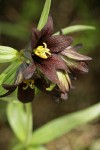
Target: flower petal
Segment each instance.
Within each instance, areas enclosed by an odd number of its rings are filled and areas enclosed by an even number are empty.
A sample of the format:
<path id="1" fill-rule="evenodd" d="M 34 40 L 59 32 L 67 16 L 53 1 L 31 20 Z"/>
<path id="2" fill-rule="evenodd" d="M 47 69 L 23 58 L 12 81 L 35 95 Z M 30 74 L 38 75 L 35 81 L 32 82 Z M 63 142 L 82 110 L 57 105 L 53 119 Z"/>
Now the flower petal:
<path id="1" fill-rule="evenodd" d="M 17 87 L 17 85 L 10 85 L 4 84 L 2 85 L 4 89 L 8 90 L 7 93 L 6 93 L 2 95 L 0 95 L 0 97 L 5 97 L 9 95 L 14 92 Z"/>
<path id="2" fill-rule="evenodd" d="M 35 28 L 32 28 L 32 32 L 31 43 L 32 50 L 36 48 L 36 45 L 41 35 L 41 32 Z"/>
<path id="3" fill-rule="evenodd" d="M 68 92 L 69 91 L 71 86 L 71 82 L 69 77 L 68 74 L 62 71 L 57 71 L 57 75 L 59 79 L 59 82 L 60 80 L 58 87 L 59 85 L 60 90 L 65 93 L 67 91 Z"/>
<path id="4" fill-rule="evenodd" d="M 50 61 L 48 60 L 49 61 L 44 61 L 41 63 L 37 63 L 37 66 L 41 72 L 42 72 L 44 76 L 54 83 L 58 83 L 59 82 L 56 72 L 55 68 L 51 62 L 51 59 Z"/>
<path id="5" fill-rule="evenodd" d="M 53 21 L 51 16 L 49 16 L 46 24 L 42 30 L 41 32 L 42 34 L 41 35 L 41 39 L 44 40 L 46 38 L 51 36 L 53 32 Z"/>
<path id="6" fill-rule="evenodd" d="M 81 73 L 88 73 L 89 70 L 87 64 L 84 62 L 77 62 L 72 60 L 68 60 L 66 57 L 62 59 L 66 60 L 65 61 L 67 65 L 70 70 L 76 73 L 77 71 Z"/>
<path id="7" fill-rule="evenodd" d="M 25 103 L 32 102 L 34 98 L 34 89 L 32 89 L 29 87 L 28 86 L 26 90 L 22 89 L 27 85 L 25 83 L 21 83 L 18 87 L 18 98 L 21 102 Z"/>
<path id="8" fill-rule="evenodd" d="M 52 57 L 49 58 L 52 60 L 49 60 L 53 62 L 51 62 L 53 66 L 54 66 L 56 70 L 64 70 L 69 71 L 66 65 L 66 64 L 60 56 L 61 55 L 56 54 L 52 54 Z"/>
<path id="9" fill-rule="evenodd" d="M 68 57 L 69 58 L 80 61 L 85 61 L 93 59 L 92 58 L 78 53 L 77 52 L 70 49 L 71 50 L 66 49 L 65 50 L 61 52 L 61 54 Z"/>
<path id="10" fill-rule="evenodd" d="M 24 79 L 24 75 L 23 71 L 27 68 L 27 66 L 26 62 L 23 62 L 19 67 L 16 72 L 15 79 L 14 85 L 15 83 L 15 85 L 19 85 L 21 82 L 22 84 L 22 82 Z"/>
<path id="11" fill-rule="evenodd" d="M 70 50 L 77 51 L 84 46 L 81 44 L 77 44 L 74 46 L 69 46 L 65 49 L 68 50 Z"/>
<path id="12" fill-rule="evenodd" d="M 33 63 L 29 65 L 26 69 L 24 69 L 22 73 L 23 73 L 24 79 L 30 79 L 33 75 L 36 69 L 36 67 L 34 63 L 33 61 Z"/>
<path id="13" fill-rule="evenodd" d="M 25 47 L 23 51 L 25 53 L 23 53 L 25 58 L 26 58 L 31 62 L 33 62 L 32 56 L 31 52 L 32 54 L 32 50 L 31 43 L 30 41 L 26 47 Z"/>
<path id="14" fill-rule="evenodd" d="M 39 59 L 39 60 L 36 65 L 37 65 L 37 66 L 40 70 L 46 77 L 47 78 L 54 83 L 58 84 L 59 82 L 56 72 L 58 70 L 67 70 L 65 62 L 56 54 L 53 55 L 47 59 L 45 60 L 43 59 Z"/>
<path id="15" fill-rule="evenodd" d="M 60 52 L 64 50 L 66 48 L 73 42 L 73 38 L 69 36 L 59 35 L 54 35 L 50 37 L 45 40 L 45 42 L 47 45 L 47 47 L 52 51 L 50 52 L 56 53 Z"/>

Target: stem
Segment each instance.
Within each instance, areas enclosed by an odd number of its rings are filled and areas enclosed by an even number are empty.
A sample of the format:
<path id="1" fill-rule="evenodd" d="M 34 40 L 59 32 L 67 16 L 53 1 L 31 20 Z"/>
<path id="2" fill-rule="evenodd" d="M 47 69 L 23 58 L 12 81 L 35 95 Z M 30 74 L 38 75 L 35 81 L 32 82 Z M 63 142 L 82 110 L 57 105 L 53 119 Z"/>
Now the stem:
<path id="1" fill-rule="evenodd" d="M 26 137 L 25 144 L 29 144 L 28 143 L 31 137 L 32 133 L 33 120 L 32 117 L 32 107 L 31 103 L 26 103 L 28 104 L 25 104 L 26 113 L 27 117 L 27 132 Z"/>

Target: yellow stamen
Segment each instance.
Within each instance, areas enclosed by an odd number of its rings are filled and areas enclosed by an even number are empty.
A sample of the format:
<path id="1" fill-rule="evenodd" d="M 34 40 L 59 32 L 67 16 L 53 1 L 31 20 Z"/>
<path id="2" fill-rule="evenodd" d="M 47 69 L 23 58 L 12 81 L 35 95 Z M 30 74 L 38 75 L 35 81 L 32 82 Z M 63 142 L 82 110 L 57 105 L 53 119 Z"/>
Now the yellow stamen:
<path id="1" fill-rule="evenodd" d="M 34 80 L 26 80 L 22 82 L 26 84 L 26 86 L 22 88 L 24 89 L 22 90 L 26 90 L 29 86 L 31 89 L 34 89 Z"/>
<path id="2" fill-rule="evenodd" d="M 37 56 L 42 58 L 45 59 L 46 59 L 50 56 L 51 56 L 50 50 L 47 48 L 47 44 L 45 43 L 43 43 L 44 47 L 43 46 L 39 46 L 33 51 L 36 56 L 37 54 Z"/>

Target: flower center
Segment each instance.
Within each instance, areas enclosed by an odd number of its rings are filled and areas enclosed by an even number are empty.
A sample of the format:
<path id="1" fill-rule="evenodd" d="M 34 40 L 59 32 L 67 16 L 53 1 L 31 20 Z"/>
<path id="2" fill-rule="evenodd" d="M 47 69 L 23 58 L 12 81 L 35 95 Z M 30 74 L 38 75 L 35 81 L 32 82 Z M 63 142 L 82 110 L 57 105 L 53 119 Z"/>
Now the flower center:
<path id="1" fill-rule="evenodd" d="M 51 56 L 50 50 L 47 48 L 47 44 L 45 43 L 42 44 L 45 46 L 39 46 L 33 51 L 35 55 L 36 55 L 41 58 L 46 59 L 50 56 Z"/>
<path id="2" fill-rule="evenodd" d="M 23 89 L 24 90 L 25 90 L 29 87 L 32 89 L 34 89 L 34 80 L 25 80 L 22 82 L 26 84 L 25 88 L 24 86 Z"/>

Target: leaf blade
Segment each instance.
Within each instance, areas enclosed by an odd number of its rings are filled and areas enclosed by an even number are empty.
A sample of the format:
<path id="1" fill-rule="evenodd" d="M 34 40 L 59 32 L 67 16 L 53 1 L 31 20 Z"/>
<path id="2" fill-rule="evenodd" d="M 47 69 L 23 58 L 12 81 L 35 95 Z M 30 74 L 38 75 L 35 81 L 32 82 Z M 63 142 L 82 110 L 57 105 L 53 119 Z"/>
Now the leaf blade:
<path id="1" fill-rule="evenodd" d="M 26 129 L 26 125 L 25 127 L 26 123 L 26 116 L 24 110 L 24 105 L 21 103 L 20 102 L 15 104 L 15 103 L 10 102 L 7 107 L 7 117 L 10 125 L 17 138 L 22 142 L 25 141 L 26 137 L 26 131 L 25 133 Z"/>
<path id="2" fill-rule="evenodd" d="M 44 6 L 40 19 L 38 25 L 37 29 L 40 30 L 43 28 L 47 21 L 50 9 L 51 4 L 51 0 L 46 0 Z"/>
<path id="3" fill-rule="evenodd" d="M 17 59 L 19 55 L 19 52 L 13 48 L 6 46 L 0 46 L 0 63 L 9 62 L 10 62 Z"/>
<path id="4" fill-rule="evenodd" d="M 0 86 L 1 86 L 0 89 L 0 95 L 4 94 L 6 91 L 4 88 L 3 89 L 1 85 L 3 84 L 3 83 L 10 84 L 12 84 L 14 81 L 15 76 L 17 68 L 18 68 L 21 63 L 21 61 L 17 60 L 19 61 L 15 61 L 12 63 L 1 73 L 0 78 Z"/>
<path id="5" fill-rule="evenodd" d="M 60 118 L 50 122 L 51 123 L 48 123 L 39 129 L 36 130 L 33 134 L 32 139 L 30 144 L 34 145 L 45 144 L 59 137 L 73 129 L 78 126 L 86 123 L 97 117 L 99 114 L 100 116 L 100 103 L 97 104 L 91 107 L 87 108 L 84 110 L 79 111 L 74 113 L 72 113 L 68 115 L 61 117 Z"/>
<path id="6" fill-rule="evenodd" d="M 62 34 L 68 34 L 81 31 L 90 30 L 95 30 L 96 28 L 92 26 L 84 25 L 72 25 L 74 26 L 70 26 L 65 28 L 61 30 L 62 32 Z M 60 32 L 59 30 L 56 34 L 55 32 L 55 35 L 59 35 L 60 33 Z"/>

